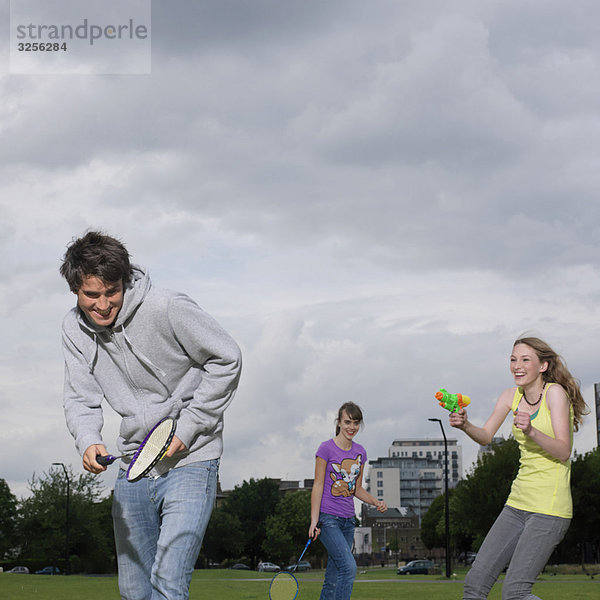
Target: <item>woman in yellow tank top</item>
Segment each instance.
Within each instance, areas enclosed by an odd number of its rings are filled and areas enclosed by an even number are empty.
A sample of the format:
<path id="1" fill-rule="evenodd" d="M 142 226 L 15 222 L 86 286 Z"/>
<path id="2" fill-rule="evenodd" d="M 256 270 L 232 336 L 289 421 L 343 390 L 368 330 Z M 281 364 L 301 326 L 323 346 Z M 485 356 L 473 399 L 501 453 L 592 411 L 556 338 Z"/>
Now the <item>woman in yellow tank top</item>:
<path id="1" fill-rule="evenodd" d="M 536 337 L 523 337 L 514 343 L 509 365 L 516 385 L 502 392 L 491 415 L 481 428 L 468 421 L 466 409 L 450 414 L 450 425 L 462 430 L 472 439 L 483 446 L 489 444 L 509 413 L 513 416 L 513 434 L 520 447 L 520 466 L 505 506 L 487 535 L 465 580 L 463 600 L 482 600 L 486 598 L 501 572 L 508 566 L 502 590 L 502 600 L 533 600 L 537 598 L 530 592 L 535 580 L 544 567 L 553 550 L 567 531 L 572 514 L 572 504 L 570 486 L 570 460 L 573 430 L 577 430 L 587 409 L 579 388 L 579 384 L 570 373 L 561 357 L 545 342 Z"/>

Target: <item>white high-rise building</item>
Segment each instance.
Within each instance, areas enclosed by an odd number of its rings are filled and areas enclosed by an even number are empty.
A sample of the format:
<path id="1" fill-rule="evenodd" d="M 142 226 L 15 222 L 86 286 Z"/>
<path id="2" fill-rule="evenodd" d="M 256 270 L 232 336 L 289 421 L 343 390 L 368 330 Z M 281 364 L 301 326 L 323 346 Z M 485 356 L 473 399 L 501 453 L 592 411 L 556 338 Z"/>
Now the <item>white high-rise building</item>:
<path id="1" fill-rule="evenodd" d="M 420 518 L 424 515 L 434 499 L 444 491 L 444 477 L 445 461 L 443 440 L 421 439 L 406 439 L 404 440 L 395 440 L 389 448 L 388 456 L 369 461 L 370 468 L 366 483 L 367 490 L 378 499 L 383 499 L 389 507 L 411 507 Z M 462 477 L 462 450 L 455 439 L 448 439 L 449 487 L 454 487 Z"/>
<path id="2" fill-rule="evenodd" d="M 428 458 L 436 460 L 442 460 L 442 468 L 444 468 L 443 462 L 444 456 L 444 439 L 405 439 L 403 440 L 394 440 L 388 451 L 388 457 L 395 457 Z M 449 456 L 449 487 L 454 487 L 462 477 L 462 447 L 458 444 L 456 439 L 447 439 L 447 443 Z"/>

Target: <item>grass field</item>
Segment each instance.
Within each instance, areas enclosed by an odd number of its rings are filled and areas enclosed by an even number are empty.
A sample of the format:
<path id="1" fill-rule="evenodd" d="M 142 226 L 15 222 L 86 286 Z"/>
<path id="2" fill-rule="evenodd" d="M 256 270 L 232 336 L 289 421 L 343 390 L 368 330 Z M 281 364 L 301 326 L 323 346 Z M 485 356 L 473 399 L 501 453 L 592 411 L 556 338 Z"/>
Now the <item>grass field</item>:
<path id="1" fill-rule="evenodd" d="M 8 600 L 120 600 L 116 577 L 54 576 L 0 574 L 0 599 Z M 448 580 L 440 576 L 398 576 L 394 569 L 378 568 L 360 572 L 357 577 L 352 596 L 353 600 L 385 600 L 389 599 L 406 600 L 460 600 L 462 596 L 462 579 L 465 571 L 458 570 L 456 579 Z M 264 600 L 268 598 L 269 574 L 247 571 L 215 570 L 195 571 L 191 586 L 190 600 Z M 584 575 L 543 575 L 534 587 L 534 593 L 544 600 L 595 600 L 600 597 L 600 576 L 594 579 Z M 318 600 L 324 571 L 315 570 L 297 575 L 300 585 L 298 600 Z M 501 600 L 501 589 L 498 584 L 491 592 L 490 600 Z"/>

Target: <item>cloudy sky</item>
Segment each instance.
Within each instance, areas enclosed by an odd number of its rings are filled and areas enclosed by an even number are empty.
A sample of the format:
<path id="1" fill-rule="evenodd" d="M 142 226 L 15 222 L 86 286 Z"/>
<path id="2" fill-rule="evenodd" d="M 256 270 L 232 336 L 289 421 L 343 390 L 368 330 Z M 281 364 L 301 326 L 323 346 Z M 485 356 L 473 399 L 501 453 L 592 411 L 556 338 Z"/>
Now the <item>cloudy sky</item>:
<path id="1" fill-rule="evenodd" d="M 8 32 L 3 29 L 0 75 L 0 278 L 2 447 L 0 473 L 17 496 L 27 495 L 31 475 L 45 473 L 56 460 L 83 469 L 62 417 L 61 320 L 75 300 L 57 271 L 68 241 L 92 227 L 124 239 L 135 261 L 149 268 L 154 285 L 187 292 L 234 336 L 244 352 L 244 372 L 238 393 L 227 414 L 221 482 L 225 490 L 251 477 L 312 478 L 316 446 L 333 434 L 334 413 L 344 400 L 357 401 L 364 410 L 366 425 L 359 438 L 372 458 L 385 455 L 394 438 L 440 437 L 439 426 L 426 419 L 447 416 L 432 397 L 440 387 L 472 396 L 471 420 L 481 425 L 501 391 L 512 384 L 507 362 L 514 338 L 530 331 L 548 340 L 564 357 L 592 406 L 594 382 L 599 380 L 600 118 L 600 6 L 593 1 L 439 0 L 211 0 L 152 1 L 152 69 L 149 75 L 11 75 Z M 575 448 L 583 453 L 596 446 L 593 413 L 575 439 Z M 477 445 L 447 426 L 447 434 L 460 440 L 466 467 L 476 458 Z M 105 442 L 115 451 L 116 418 L 106 407 Z M 1 0 L 0 13 L 6 23 L 10 2 Z M 102 477 L 108 490 L 117 467 Z"/>

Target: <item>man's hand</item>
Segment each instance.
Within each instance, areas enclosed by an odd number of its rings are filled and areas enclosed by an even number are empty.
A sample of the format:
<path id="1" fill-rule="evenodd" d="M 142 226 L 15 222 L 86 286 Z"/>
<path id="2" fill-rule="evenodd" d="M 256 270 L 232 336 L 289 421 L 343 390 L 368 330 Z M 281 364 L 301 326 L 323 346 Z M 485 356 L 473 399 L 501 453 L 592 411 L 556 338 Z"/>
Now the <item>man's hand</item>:
<path id="1" fill-rule="evenodd" d="M 107 455 L 108 453 L 104 445 L 102 444 L 95 444 L 87 448 L 83 456 L 83 465 L 84 469 L 91 473 L 98 474 L 106 470 L 106 467 L 103 466 L 96 462 L 96 455 Z"/>
<path id="2" fill-rule="evenodd" d="M 172 457 L 175 453 L 180 452 L 187 450 L 187 448 L 180 439 L 176 436 L 174 436 L 170 444 L 167 452 L 165 457 Z"/>

